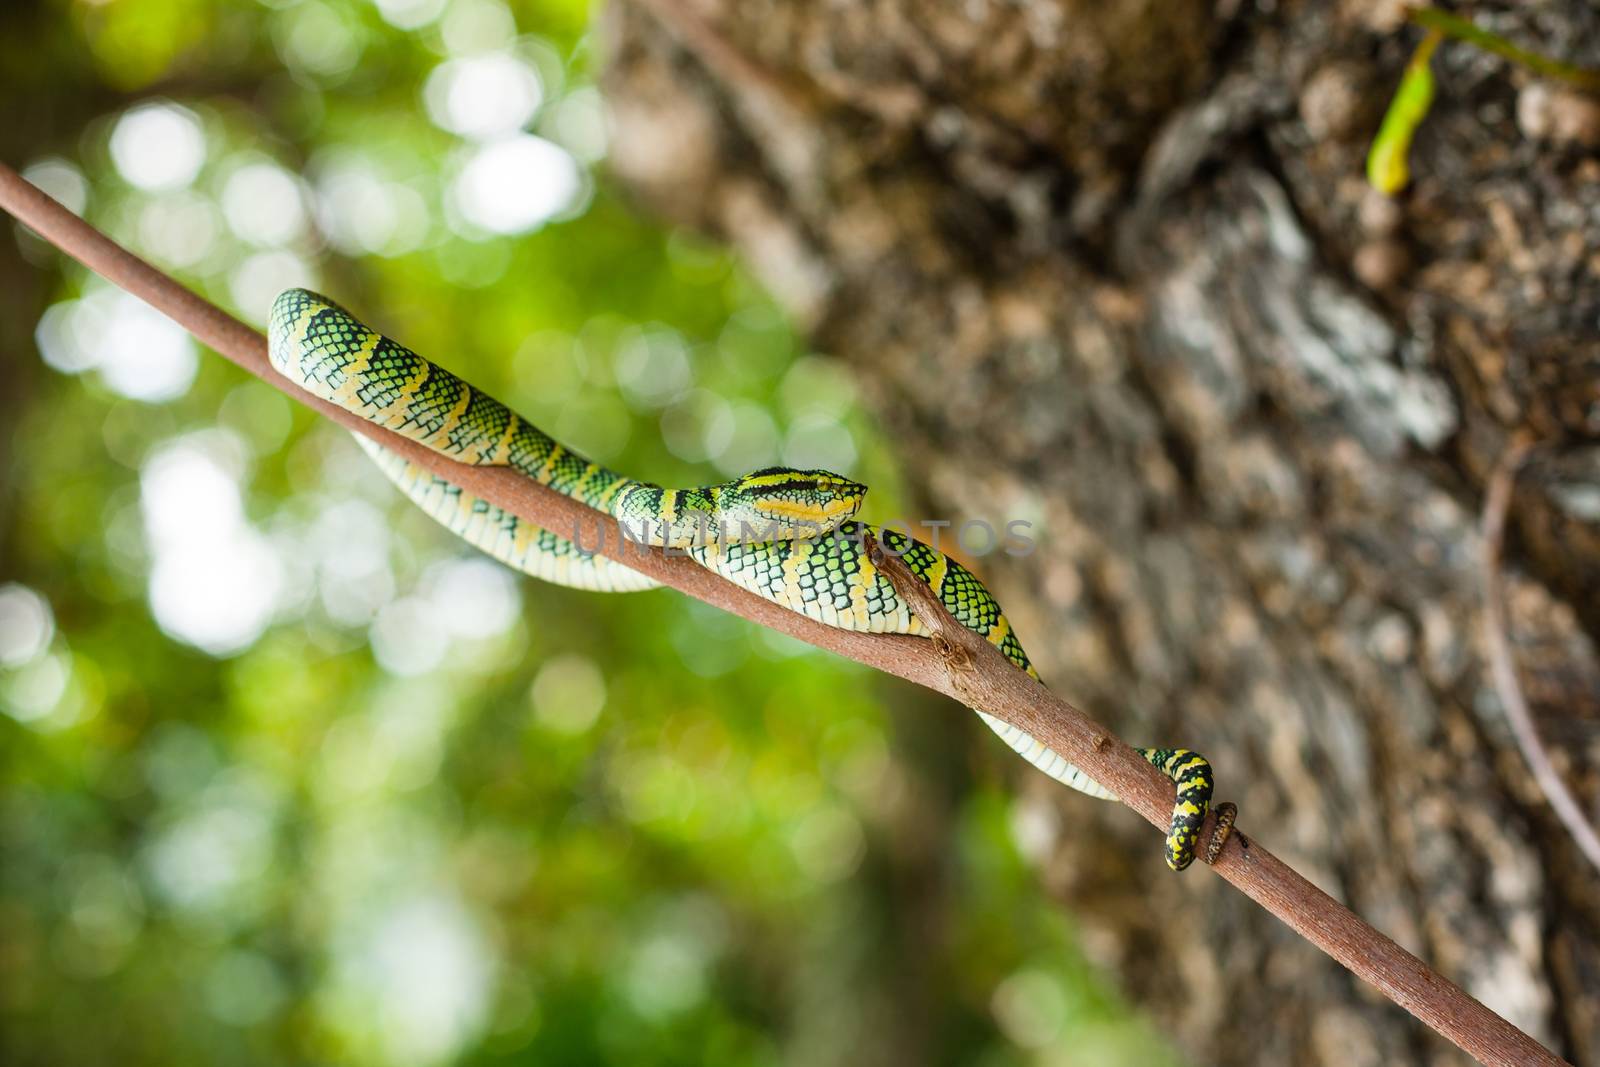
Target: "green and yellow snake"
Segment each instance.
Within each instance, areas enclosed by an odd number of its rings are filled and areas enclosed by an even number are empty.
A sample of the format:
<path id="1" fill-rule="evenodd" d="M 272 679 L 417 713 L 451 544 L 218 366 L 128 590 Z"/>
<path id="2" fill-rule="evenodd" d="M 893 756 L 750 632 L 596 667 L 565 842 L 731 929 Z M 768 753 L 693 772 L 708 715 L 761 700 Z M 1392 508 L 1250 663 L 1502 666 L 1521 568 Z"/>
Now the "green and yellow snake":
<path id="1" fill-rule="evenodd" d="M 863 536 L 869 532 L 934 590 L 957 620 L 998 647 L 1010 661 L 1037 680 L 1037 674 L 995 599 L 968 569 L 939 551 L 897 532 L 853 521 L 866 487 L 829 472 L 771 468 L 713 486 L 673 490 L 627 478 L 566 448 L 481 391 L 361 323 L 329 299 L 293 288 L 277 297 L 270 316 L 270 355 L 275 369 L 308 391 L 464 464 L 506 466 L 618 519 L 634 538 L 685 549 L 699 563 L 747 590 L 828 625 L 859 631 L 924 635 L 924 627 L 866 555 Z M 527 523 L 358 435 L 357 439 L 389 479 L 442 525 L 511 567 L 549 581 L 589 590 L 633 592 L 658 584 L 624 564 L 582 549 L 574 541 Z M 1206 759 L 1187 749 L 1138 749 L 1142 756 L 1174 780 L 1177 795 L 1166 847 L 1167 865 L 1179 871 L 1190 864 L 1212 791 L 1212 771 Z M 1043 743 L 981 709 L 978 714 L 1011 748 L 1049 776 L 1089 795 L 1114 800 L 1113 795 Z"/>

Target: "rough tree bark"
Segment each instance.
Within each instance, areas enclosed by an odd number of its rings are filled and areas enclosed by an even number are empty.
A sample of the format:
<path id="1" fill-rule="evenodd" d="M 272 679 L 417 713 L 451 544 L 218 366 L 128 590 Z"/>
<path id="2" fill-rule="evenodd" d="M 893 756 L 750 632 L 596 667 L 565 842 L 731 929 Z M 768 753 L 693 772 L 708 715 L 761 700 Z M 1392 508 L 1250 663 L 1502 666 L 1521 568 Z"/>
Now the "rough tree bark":
<path id="1" fill-rule="evenodd" d="M 1209 753 L 1248 824 L 1300 870 L 1552 1048 L 1581 1064 L 1600 1064 L 1600 881 L 1550 814 L 1514 745 L 1483 662 L 1479 512 L 1485 480 L 1517 430 L 1542 442 L 1513 499 L 1506 592 L 1522 681 L 1560 768 L 1593 814 L 1600 780 L 1600 108 L 1468 47 L 1447 44 L 1435 60 L 1442 93 L 1416 145 L 1414 188 L 1390 203 L 1362 183 L 1364 148 L 1417 34 L 1394 1 L 1210 5 L 1194 0 L 1046 0 L 935 5 L 879 0 L 849 5 L 743 0 L 614 0 L 607 17 L 606 91 L 614 112 L 613 168 L 652 211 L 730 240 L 821 346 L 853 364 L 931 514 L 1034 519 L 1042 551 L 980 563 L 1049 681 L 1136 743 L 1189 743 Z M 1212 878 L 1157 876 L 1148 829 L 1111 806 L 1087 804 L 1020 772 L 1033 811 L 1059 828 L 1039 854 L 1044 883 L 1081 918 L 1089 945 L 1203 1062 L 1456 1063 L 1458 1054 Z M 1480 3 L 1467 12 L 1521 44 L 1600 66 L 1600 10 L 1580 3 Z"/>

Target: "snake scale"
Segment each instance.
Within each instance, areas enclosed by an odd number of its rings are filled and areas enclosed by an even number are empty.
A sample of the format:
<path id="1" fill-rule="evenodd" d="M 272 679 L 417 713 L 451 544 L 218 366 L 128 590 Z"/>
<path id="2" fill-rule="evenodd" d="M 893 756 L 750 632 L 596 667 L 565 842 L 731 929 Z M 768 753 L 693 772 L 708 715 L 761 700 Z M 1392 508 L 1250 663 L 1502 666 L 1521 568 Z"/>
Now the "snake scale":
<path id="1" fill-rule="evenodd" d="M 310 392 L 462 463 L 505 466 L 618 519 L 633 537 L 682 548 L 702 565 L 749 591 L 828 625 L 859 631 L 926 635 L 923 625 L 866 556 L 863 536 L 869 533 L 902 559 L 963 625 L 984 637 L 1030 677 L 1039 678 L 998 604 L 977 577 L 953 558 L 905 535 L 854 521 L 866 487 L 830 472 L 769 468 L 718 485 L 674 490 L 627 478 L 566 448 L 488 395 L 365 325 L 328 299 L 300 288 L 280 294 L 269 317 L 270 360 L 278 371 Z M 509 566 L 545 580 L 588 590 L 620 592 L 651 588 L 657 583 L 623 564 L 581 548 L 574 541 L 521 520 L 364 438 L 356 438 L 387 478 L 442 525 Z M 1191 864 L 1212 791 L 1211 765 L 1189 749 L 1137 749 L 1176 783 L 1176 799 L 1165 850 L 1168 865 L 1178 871 Z M 1041 742 L 981 709 L 978 714 L 1016 753 L 1053 778 L 1091 796 L 1114 799 L 1110 792 Z"/>

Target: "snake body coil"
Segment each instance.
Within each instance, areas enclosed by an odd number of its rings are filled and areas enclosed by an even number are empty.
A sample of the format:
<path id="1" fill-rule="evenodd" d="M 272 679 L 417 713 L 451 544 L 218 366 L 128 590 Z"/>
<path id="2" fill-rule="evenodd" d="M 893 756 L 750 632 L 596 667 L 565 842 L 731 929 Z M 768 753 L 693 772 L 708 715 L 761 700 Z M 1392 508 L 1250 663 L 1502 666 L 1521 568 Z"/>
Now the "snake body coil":
<path id="1" fill-rule="evenodd" d="M 702 565 L 762 597 L 828 625 L 866 632 L 926 634 L 920 622 L 866 555 L 862 534 L 868 531 L 933 589 L 957 620 L 994 644 L 1019 668 L 1038 677 L 997 602 L 971 572 L 947 555 L 895 531 L 853 522 L 866 487 L 825 471 L 765 470 L 714 486 L 673 490 L 627 478 L 567 449 L 492 398 L 365 325 L 324 297 L 293 288 L 278 296 L 270 317 L 270 355 L 275 368 L 308 391 L 468 465 L 504 465 L 612 516 L 649 542 L 683 547 Z M 387 477 L 438 522 L 501 561 L 535 577 L 578 588 L 616 592 L 646 589 L 658 584 L 640 573 L 493 506 L 364 438 L 357 438 Z M 1175 870 L 1189 866 L 1212 789 L 1210 765 L 1186 749 L 1139 749 L 1140 754 L 1176 782 L 1177 796 L 1166 846 L 1167 863 Z M 1054 779 L 1094 797 L 1113 795 L 1043 743 L 982 710 L 978 714 L 1013 750 Z"/>

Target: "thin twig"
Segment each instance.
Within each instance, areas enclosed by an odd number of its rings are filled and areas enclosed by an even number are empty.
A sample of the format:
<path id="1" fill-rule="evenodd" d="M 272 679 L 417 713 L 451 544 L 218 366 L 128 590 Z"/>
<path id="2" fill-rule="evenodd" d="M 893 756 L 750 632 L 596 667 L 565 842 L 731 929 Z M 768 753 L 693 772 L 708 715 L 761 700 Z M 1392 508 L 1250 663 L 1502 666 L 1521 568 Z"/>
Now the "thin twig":
<path id="1" fill-rule="evenodd" d="M 1492 681 L 1516 741 L 1543 795 L 1582 853 L 1596 868 L 1600 870 L 1600 837 L 1551 760 L 1539 733 L 1519 682 L 1508 636 L 1500 566 L 1505 526 L 1517 473 L 1532 448 L 1530 439 L 1519 437 L 1510 444 L 1489 478 L 1481 522 L 1485 605 L 1483 617 L 1483 630 Z"/>
<path id="2" fill-rule="evenodd" d="M 1408 11 L 1408 18 L 1420 26 L 1472 44 L 1479 48 L 1520 64 L 1541 75 L 1563 81 L 1588 91 L 1600 91 L 1600 71 L 1560 61 L 1520 47 L 1501 37 L 1478 26 L 1468 19 L 1434 7 L 1425 7 Z"/>
<path id="3" fill-rule="evenodd" d="M 301 391 L 269 368 L 264 338 L 124 250 L 0 164 L 0 205 L 57 247 L 158 308 L 240 366 L 311 407 L 525 521 L 560 532 L 578 534 L 604 554 L 689 595 L 747 619 L 983 709 L 1033 735 L 1104 784 L 1157 827 L 1165 830 L 1173 796 L 1171 783 L 1106 730 L 1012 666 L 998 650 L 957 624 L 940 625 L 941 615 L 916 598 L 925 587 L 886 560 L 884 570 L 932 628 L 937 638 L 858 633 L 826 626 L 742 590 L 684 556 L 624 543 L 614 519 L 508 469 L 464 466 Z M 1339 962 L 1443 1036 L 1486 1064 L 1522 1067 L 1564 1062 L 1293 871 L 1252 838 L 1247 848 L 1236 831 L 1212 869 Z"/>

